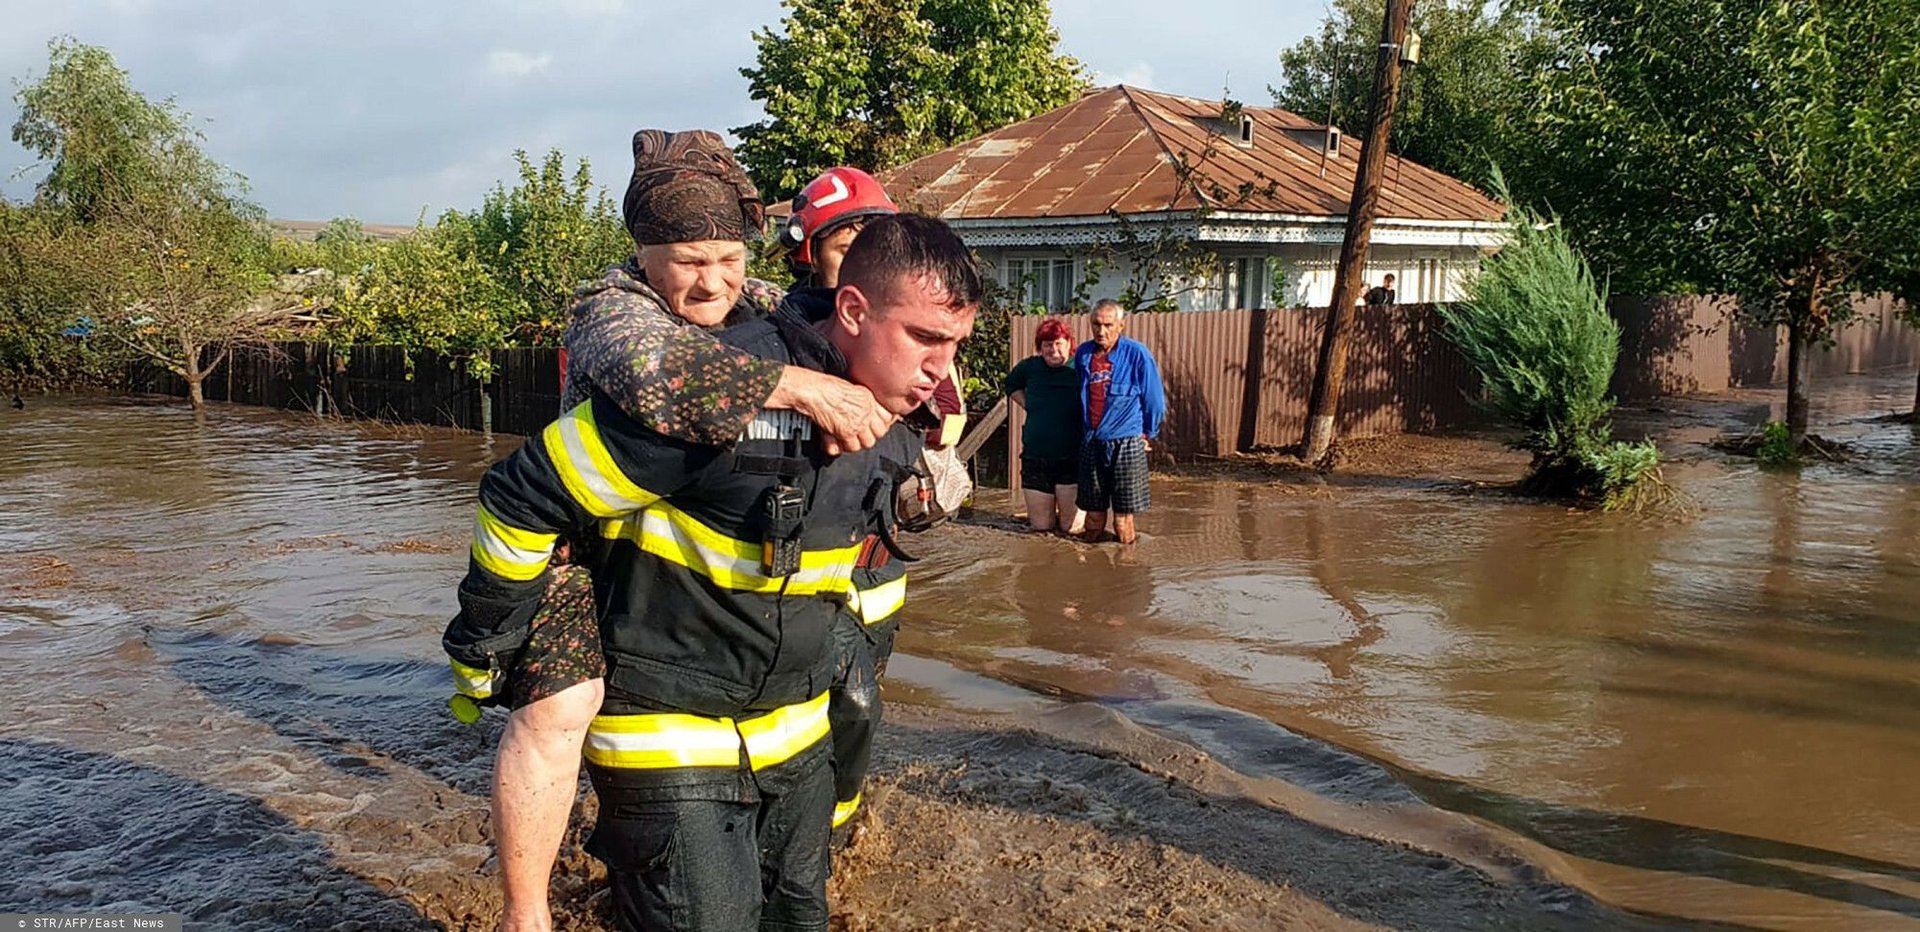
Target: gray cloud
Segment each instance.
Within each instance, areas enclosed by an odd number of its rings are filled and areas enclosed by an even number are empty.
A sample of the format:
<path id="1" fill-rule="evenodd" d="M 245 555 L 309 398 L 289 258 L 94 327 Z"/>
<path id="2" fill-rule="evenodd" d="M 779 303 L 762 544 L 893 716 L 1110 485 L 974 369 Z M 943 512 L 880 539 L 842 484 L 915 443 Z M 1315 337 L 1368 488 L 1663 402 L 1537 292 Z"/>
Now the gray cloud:
<path id="1" fill-rule="evenodd" d="M 540 154 L 553 147 L 591 160 L 596 181 L 617 187 L 624 182 L 630 133 L 641 126 L 730 128 L 761 117 L 737 69 L 753 62 L 752 31 L 777 22 L 782 11 L 775 0 L 723 3 L 700 0 L 559 0 L 549 3 L 359 0 L 297 5 L 214 0 L 67 0 L 15 7 L 0 41 L 0 74 L 22 80 L 45 70 L 47 39 L 64 34 L 108 49 L 149 97 L 173 97 L 199 121 L 209 153 L 248 178 L 256 200 L 278 217 L 317 219 L 349 214 L 370 222 L 411 222 L 422 213 L 476 206 L 485 190 L 511 173 L 513 149 Z M 1156 90 L 1216 96 L 1229 72 L 1236 98 L 1265 103 L 1265 85 L 1276 77 L 1278 50 L 1315 27 L 1320 9 L 1247 0 L 1178 5 L 1121 0 L 1054 0 L 1062 46 L 1106 81 L 1151 79 Z M 8 141 L 0 146 L 6 196 L 23 198 L 39 175 L 26 152 Z"/>

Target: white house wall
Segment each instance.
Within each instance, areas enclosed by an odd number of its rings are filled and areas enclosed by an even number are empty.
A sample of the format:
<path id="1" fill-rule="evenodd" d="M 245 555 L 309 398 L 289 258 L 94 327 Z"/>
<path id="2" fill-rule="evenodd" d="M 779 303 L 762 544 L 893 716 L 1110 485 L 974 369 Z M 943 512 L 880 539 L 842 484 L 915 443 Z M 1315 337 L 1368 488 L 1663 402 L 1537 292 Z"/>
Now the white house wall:
<path id="1" fill-rule="evenodd" d="M 1400 246 L 1379 246 L 1372 249 L 1364 276 L 1366 288 L 1381 284 L 1386 274 L 1395 274 L 1397 298 L 1401 303 L 1422 303 L 1452 301 L 1463 299 L 1465 286 L 1478 267 L 1482 251 L 1473 247 L 1436 248 Z M 1283 251 L 1282 262 L 1287 271 L 1288 303 L 1293 306 L 1323 307 L 1331 302 L 1338 256 L 1338 247 L 1306 247 Z"/>
<path id="2" fill-rule="evenodd" d="M 1365 276 L 1365 287 L 1377 285 L 1387 273 L 1395 274 L 1399 302 L 1410 303 L 1460 300 L 1466 283 L 1478 266 L 1481 250 L 1473 246 L 1436 247 L 1387 245 L 1373 248 Z M 1285 273 L 1284 306 L 1320 307 L 1330 303 L 1339 245 L 1295 244 L 1268 246 L 1257 251 L 1223 244 L 1220 248 L 1224 258 L 1273 258 L 1272 268 Z M 1180 310 L 1221 309 L 1239 302 L 1215 280 L 1181 292 L 1175 303 Z M 984 247 L 975 251 L 996 271 L 1005 256 L 1031 257 L 1073 255 L 1068 246 L 1056 249 Z M 1090 301 L 1117 296 L 1130 284 L 1128 269 L 1103 269 L 1088 293 Z M 1271 281 L 1262 280 L 1255 286 L 1263 304 L 1270 304 Z M 1087 271 L 1085 256 L 1075 256 L 1074 281 L 1081 281 Z"/>

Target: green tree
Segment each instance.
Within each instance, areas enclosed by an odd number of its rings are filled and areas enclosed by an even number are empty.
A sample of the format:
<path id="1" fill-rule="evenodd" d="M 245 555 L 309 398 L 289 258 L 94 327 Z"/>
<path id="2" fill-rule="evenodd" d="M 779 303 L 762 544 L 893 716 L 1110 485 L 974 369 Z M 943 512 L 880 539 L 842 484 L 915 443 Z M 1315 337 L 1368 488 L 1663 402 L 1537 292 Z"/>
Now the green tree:
<path id="1" fill-rule="evenodd" d="M 122 344 L 99 336 L 93 323 L 65 285 L 61 264 L 71 225 L 60 212 L 37 205 L 21 205 L 0 201 L 0 383 L 12 391 L 58 385 L 106 384 L 121 375 L 126 356 Z"/>
<path id="2" fill-rule="evenodd" d="M 39 203 L 59 209 L 78 222 L 90 222 L 110 188 L 135 189 L 155 182 L 162 152 L 196 138 L 185 116 L 170 99 L 156 103 L 143 96 L 106 50 L 63 37 L 49 41 L 49 66 L 45 75 L 21 88 L 14 97 L 22 110 L 12 129 L 12 139 L 47 163 L 48 173 L 35 189 Z"/>
<path id="3" fill-rule="evenodd" d="M 1436 308 L 1446 325 L 1445 333 L 1481 376 L 1488 410 L 1525 433 L 1515 445 L 1534 454 L 1525 486 L 1537 494 L 1593 501 L 1610 508 L 1636 502 L 1639 488 L 1653 476 L 1659 459 L 1653 445 L 1612 443 L 1609 415 L 1614 403 L 1608 394 L 1619 351 L 1620 329 L 1608 312 L 1606 294 L 1559 225 L 1519 207 L 1509 212 L 1509 240 L 1502 250 L 1485 260 L 1464 301 Z M 1506 201 L 1507 193 L 1495 174 L 1498 195 Z"/>
<path id="4" fill-rule="evenodd" d="M 171 102 L 155 104 L 140 94 L 106 51 L 61 38 L 50 43 L 49 72 L 17 93 L 22 109 L 13 137 L 51 167 L 37 187 L 36 200 L 64 221 L 49 240 L 48 264 L 61 275 L 62 297 L 96 320 L 101 334 L 183 378 L 196 411 L 204 407 L 201 384 L 238 344 L 265 341 L 285 320 L 285 306 L 268 297 L 267 248 L 260 210 L 244 198 L 244 181 L 200 151 L 199 137 Z"/>
<path id="5" fill-rule="evenodd" d="M 740 70 L 750 81 L 750 96 L 763 103 L 768 119 L 733 130 L 741 140 L 738 153 L 769 202 L 785 199 L 820 171 L 840 163 L 877 171 L 1070 102 L 1087 83 L 1079 61 L 1057 53 L 1058 39 L 1046 0 L 782 0 L 788 11 L 777 32 L 767 28 L 756 32 L 757 66 Z"/>
<path id="6" fill-rule="evenodd" d="M 1789 340 L 1788 427 L 1796 445 L 1808 431 L 1808 352 L 1850 319 L 1852 293 L 1887 289 L 1913 299 L 1920 269 L 1920 145 L 1920 89 L 1912 79 L 1920 65 L 1920 18 L 1910 0 L 1554 0 L 1545 19 L 1563 51 L 1558 67 L 1540 73 L 1532 128 L 1539 141 L 1527 186 L 1558 208 L 1574 237 L 1621 291 L 1695 290 L 1739 295 L 1742 315 L 1753 322 L 1784 327 Z"/>
<path id="7" fill-rule="evenodd" d="M 599 277 L 608 266 L 619 263 L 634 250 L 617 206 L 602 188 L 594 186 L 588 162 L 582 158 L 570 174 L 561 151 L 551 150 L 537 166 L 523 150 L 514 152 L 520 181 L 511 188 L 497 183 L 477 211 L 443 216 L 435 232 L 454 253 L 476 259 L 495 280 L 522 299 L 528 313 L 508 323 L 526 342 L 555 342 L 565 327 L 565 314 L 579 285 Z"/>
<path id="8" fill-rule="evenodd" d="M 1404 72 L 1390 143 L 1390 150 L 1419 163 L 1468 180 L 1485 181 L 1492 164 L 1511 164 L 1513 149 L 1528 142 L 1513 129 L 1524 124 L 1529 102 L 1528 79 L 1549 61 L 1553 47 L 1532 14 L 1517 3 L 1488 4 L 1479 0 L 1424 0 L 1414 6 L 1412 28 L 1422 39 L 1420 63 Z M 1268 87 L 1276 105 L 1317 121 L 1324 120 L 1350 131 L 1365 130 L 1385 0 L 1335 0 L 1319 31 L 1280 53 L 1281 83 Z"/>
<path id="9" fill-rule="evenodd" d="M 364 267 L 345 279 L 332 304 L 330 320 L 324 331 L 329 340 L 339 344 L 383 344 L 436 353 L 463 363 L 469 373 L 485 380 L 490 374 L 490 350 L 508 345 L 516 325 L 533 317 L 526 300 L 468 248 L 464 229 L 452 236 L 442 229 L 422 229 L 397 241 L 375 244 Z"/>
<path id="10" fill-rule="evenodd" d="M 207 197 L 198 194 L 220 170 L 189 144 L 180 144 L 166 165 L 137 186 L 110 185 L 96 203 L 93 222 L 74 229 L 65 258 L 66 277 L 110 337 L 185 380 L 194 410 L 204 409 L 203 382 L 240 345 L 264 345 L 289 323 L 289 308 L 271 294 L 272 277 L 266 271 L 268 243 L 260 210 L 231 192 Z"/>

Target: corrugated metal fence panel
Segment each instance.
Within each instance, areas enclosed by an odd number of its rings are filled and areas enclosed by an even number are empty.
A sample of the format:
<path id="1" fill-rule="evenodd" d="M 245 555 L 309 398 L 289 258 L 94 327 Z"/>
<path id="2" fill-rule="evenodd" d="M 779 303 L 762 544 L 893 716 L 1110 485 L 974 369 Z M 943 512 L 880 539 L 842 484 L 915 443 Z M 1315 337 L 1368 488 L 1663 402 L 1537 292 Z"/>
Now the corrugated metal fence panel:
<path id="1" fill-rule="evenodd" d="M 1352 438 L 1444 429 L 1471 423 L 1476 414 L 1472 401 L 1479 383 L 1470 366 L 1439 333 L 1440 318 L 1428 305 L 1404 305 L 1385 308 L 1356 308 L 1346 376 L 1338 418 L 1341 437 Z M 1298 444 L 1304 435 L 1316 366 L 1328 311 L 1324 308 L 1268 311 L 1258 419 L 1252 430 L 1253 446 L 1284 447 Z"/>
<path id="2" fill-rule="evenodd" d="M 1616 295 L 1609 306 L 1622 328 L 1622 349 L 1612 389 L 1620 398 L 1644 398 L 1691 392 L 1717 392 L 1733 387 L 1775 387 L 1786 382 L 1788 345 L 1783 329 L 1745 326 L 1736 320 L 1737 299 L 1722 295 L 1644 297 Z M 1849 374 L 1910 367 L 1920 363 L 1920 332 L 1904 323 L 1899 303 L 1886 295 L 1858 295 L 1854 300 L 1854 321 L 1836 332 L 1833 345 L 1812 352 L 1810 374 L 1814 381 Z"/>
<path id="3" fill-rule="evenodd" d="M 1742 365 L 1735 362 L 1758 344 L 1744 333 L 1738 351 L 1732 343 L 1733 329 L 1722 323 L 1734 307 L 1728 300 L 1703 296 L 1619 296 L 1610 302 L 1609 311 L 1621 327 L 1621 345 L 1611 390 L 1618 399 L 1637 399 L 1692 392 L 1725 391 L 1732 383 L 1734 370 Z M 1761 351 L 1766 369 L 1771 370 L 1773 351 L 1770 343 Z"/>
<path id="4" fill-rule="evenodd" d="M 1307 418 L 1308 404 L 1326 313 L 1324 309 L 1277 309 L 1266 311 L 1258 365 L 1257 404 L 1251 426 L 1248 447 L 1284 447 L 1300 442 Z M 1349 374 L 1357 374 L 1356 369 L 1350 365 Z"/>
<path id="5" fill-rule="evenodd" d="M 1846 374 L 1912 367 L 1920 363 L 1920 333 L 1902 320 L 1900 304 L 1885 294 L 1858 298 L 1855 305 L 1856 323 L 1841 330 L 1832 349 L 1814 354 L 1813 375 L 1815 379 Z"/>
<path id="6" fill-rule="evenodd" d="M 1160 367 L 1167 400 L 1167 415 L 1156 449 L 1177 459 L 1227 455 L 1237 450 L 1245 392 L 1250 322 L 1255 312 L 1240 310 L 1197 313 L 1139 313 L 1126 317 L 1127 334 L 1152 350 Z"/>

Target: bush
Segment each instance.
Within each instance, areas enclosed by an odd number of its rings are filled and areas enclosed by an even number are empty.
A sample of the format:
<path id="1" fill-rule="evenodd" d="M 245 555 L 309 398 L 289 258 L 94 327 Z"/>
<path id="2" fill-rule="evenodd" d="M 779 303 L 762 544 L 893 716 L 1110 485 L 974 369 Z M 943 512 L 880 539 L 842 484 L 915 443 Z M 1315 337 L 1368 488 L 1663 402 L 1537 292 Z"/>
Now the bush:
<path id="1" fill-rule="evenodd" d="M 493 279 L 518 295 L 532 314 L 515 324 L 521 338 L 537 344 L 557 342 L 566 325 L 565 315 L 580 284 L 599 278 L 608 266 L 620 263 L 635 250 L 615 201 L 593 182 L 588 163 L 583 158 L 569 175 L 562 152 L 551 150 L 537 166 L 524 151 L 515 151 L 520 183 L 511 188 L 498 183 L 475 212 L 445 214 L 435 228 L 457 254 L 477 260 L 489 269 Z"/>
<path id="2" fill-rule="evenodd" d="M 357 274 L 347 278 L 333 303 L 333 316 L 324 333 L 330 341 L 341 344 L 386 344 L 433 352 L 465 360 L 468 373 L 483 379 L 489 375 L 490 349 L 506 346 L 516 324 L 534 317 L 523 299 L 506 285 L 496 280 L 479 258 L 463 251 L 437 230 L 422 230 L 398 240 L 379 244 L 370 252 L 366 266 Z"/>
<path id="3" fill-rule="evenodd" d="M 1759 442 L 1754 450 L 1755 457 L 1764 465 L 1780 467 L 1791 467 L 1799 464 L 1800 458 L 1789 428 L 1784 422 L 1771 421 L 1763 426 Z"/>
<path id="4" fill-rule="evenodd" d="M 1482 406 L 1524 432 L 1516 445 L 1535 454 L 1525 486 L 1535 494 L 1573 498 L 1613 508 L 1636 500 L 1635 487 L 1658 480 L 1658 454 L 1651 444 L 1613 444 L 1609 416 L 1614 404 L 1607 394 L 1618 355 L 1619 327 L 1607 312 L 1605 292 L 1557 223 L 1517 206 L 1508 213 L 1510 240 L 1501 251 L 1485 260 L 1463 303 L 1439 306 L 1448 337 L 1480 374 L 1487 393 Z M 1505 196 L 1496 174 L 1496 193 Z"/>

